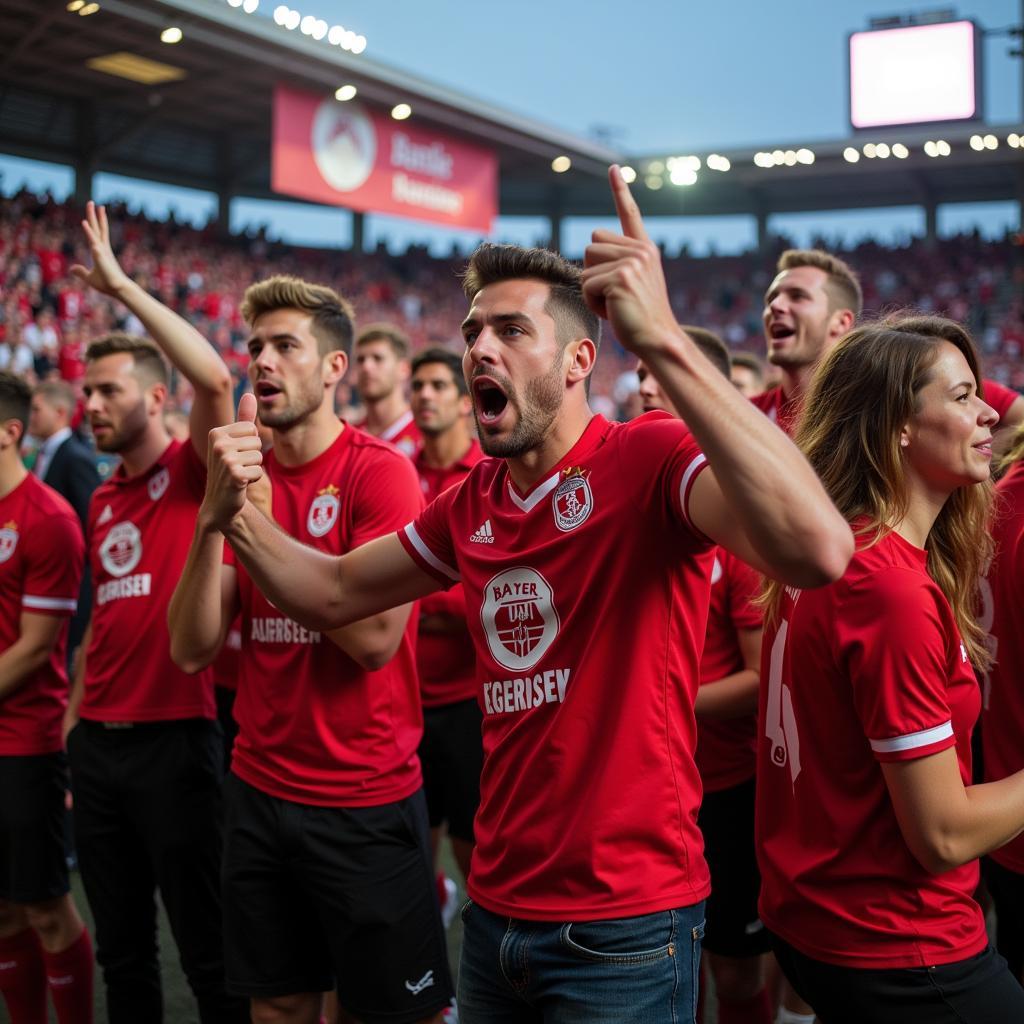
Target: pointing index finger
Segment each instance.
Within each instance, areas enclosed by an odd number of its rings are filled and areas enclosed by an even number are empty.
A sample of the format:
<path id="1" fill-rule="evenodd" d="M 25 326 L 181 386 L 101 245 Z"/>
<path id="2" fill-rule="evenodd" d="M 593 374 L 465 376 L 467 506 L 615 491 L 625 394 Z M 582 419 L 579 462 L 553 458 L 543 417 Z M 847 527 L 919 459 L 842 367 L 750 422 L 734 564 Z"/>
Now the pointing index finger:
<path id="1" fill-rule="evenodd" d="M 627 184 L 623 178 L 618 165 L 612 165 L 609 170 L 609 180 L 617 212 L 623 233 L 628 237 L 643 241 L 649 240 L 640 212 Z"/>

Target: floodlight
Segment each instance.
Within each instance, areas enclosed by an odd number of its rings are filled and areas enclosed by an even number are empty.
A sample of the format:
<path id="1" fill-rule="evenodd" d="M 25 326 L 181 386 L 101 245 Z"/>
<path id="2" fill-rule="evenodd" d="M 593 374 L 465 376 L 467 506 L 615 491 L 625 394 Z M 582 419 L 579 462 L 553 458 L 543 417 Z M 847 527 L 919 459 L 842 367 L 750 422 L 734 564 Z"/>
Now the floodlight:
<path id="1" fill-rule="evenodd" d="M 876 146 L 875 154 L 878 159 L 887 159 L 890 155 L 890 147 L 885 143 L 881 143 Z"/>
<path id="2" fill-rule="evenodd" d="M 181 41 L 183 37 L 183 33 L 180 27 L 174 26 L 170 26 L 162 31 L 160 37 L 161 41 L 166 44 L 172 45 Z"/>
<path id="3" fill-rule="evenodd" d="M 244 0 L 242 7 L 243 11 L 248 14 L 251 14 L 255 13 L 259 5 L 259 0 Z"/>
<path id="4" fill-rule="evenodd" d="M 994 150 L 994 149 L 998 148 L 998 138 L 993 134 L 986 134 L 983 139 L 983 142 L 986 149 Z"/>
<path id="5" fill-rule="evenodd" d="M 662 178 L 653 174 L 647 176 L 645 179 L 645 183 L 648 189 L 657 191 L 663 187 L 663 182 Z"/>
<path id="6" fill-rule="evenodd" d="M 815 160 L 815 156 L 813 152 L 806 148 L 802 148 L 796 152 L 797 161 L 802 164 L 809 165 L 813 164 Z"/>
<path id="7" fill-rule="evenodd" d="M 624 166 L 620 167 L 620 173 L 623 179 L 627 184 L 631 184 L 636 181 L 637 173 L 631 166 Z"/>
<path id="8" fill-rule="evenodd" d="M 405 103 L 399 103 L 392 109 L 391 114 L 392 118 L 396 120 L 404 120 L 409 118 L 412 112 L 412 109 L 410 105 Z"/>
<path id="9" fill-rule="evenodd" d="M 946 157 L 951 154 L 951 146 L 946 140 L 938 140 L 936 144 L 939 156 Z"/>
<path id="10" fill-rule="evenodd" d="M 92 2 L 85 5 L 78 10 L 78 14 L 83 17 L 92 15 L 93 14 L 100 10 L 100 3 Z"/>
<path id="11" fill-rule="evenodd" d="M 316 21 L 310 34 L 314 39 L 319 40 L 324 39 L 328 31 L 328 24 L 323 20 L 321 19 Z"/>
<path id="12" fill-rule="evenodd" d="M 311 35 L 317 23 L 315 16 L 306 14 L 308 15 L 302 17 L 300 24 L 300 31 L 306 35 Z"/>
<path id="13" fill-rule="evenodd" d="M 350 49 L 353 54 L 360 54 L 366 49 L 367 43 L 366 37 L 362 35 L 357 35 L 350 45 Z"/>
<path id="14" fill-rule="evenodd" d="M 665 169 L 665 163 L 659 160 L 653 160 L 648 163 L 647 170 L 652 175 L 659 175 L 663 173 Z"/>
<path id="15" fill-rule="evenodd" d="M 335 98 L 341 102 L 347 102 L 354 98 L 357 94 L 357 87 L 351 84 L 344 84 L 335 91 Z"/>
<path id="16" fill-rule="evenodd" d="M 859 151 L 853 147 L 846 147 L 843 152 L 843 156 L 846 161 L 850 163 L 855 163 L 859 161 L 860 157 Z"/>
<path id="17" fill-rule="evenodd" d="M 898 159 L 906 159 L 909 155 L 909 150 L 903 143 L 895 143 L 892 147 L 892 155 Z"/>
<path id="18" fill-rule="evenodd" d="M 85 0 L 70 0 L 66 7 L 67 12 L 75 13 L 85 5 Z"/>
<path id="19" fill-rule="evenodd" d="M 557 173 L 563 173 L 567 171 L 571 168 L 571 159 L 565 155 L 560 155 L 553 159 L 551 165 L 552 170 Z"/>
<path id="20" fill-rule="evenodd" d="M 274 9 L 273 18 L 276 24 L 283 27 L 287 22 L 290 11 L 286 5 L 280 5 Z"/>
<path id="21" fill-rule="evenodd" d="M 677 165 L 670 173 L 670 180 L 674 185 L 681 186 L 690 186 L 696 183 L 698 179 L 697 171 L 688 166 Z"/>
<path id="22" fill-rule="evenodd" d="M 299 27 L 301 20 L 301 14 L 296 10 L 290 10 L 285 27 L 289 30 L 294 30 Z"/>

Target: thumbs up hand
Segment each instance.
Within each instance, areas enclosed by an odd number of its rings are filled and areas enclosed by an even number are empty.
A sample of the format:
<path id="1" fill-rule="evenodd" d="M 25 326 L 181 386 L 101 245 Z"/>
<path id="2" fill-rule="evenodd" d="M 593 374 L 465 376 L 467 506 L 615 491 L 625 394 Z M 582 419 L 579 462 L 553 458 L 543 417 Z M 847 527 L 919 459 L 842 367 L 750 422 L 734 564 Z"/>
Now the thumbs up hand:
<path id="1" fill-rule="evenodd" d="M 264 479 L 262 464 L 262 446 L 255 423 L 257 404 L 254 395 L 247 393 L 242 396 L 238 408 L 238 420 L 234 423 L 213 429 L 209 434 L 208 445 L 206 493 L 200 510 L 200 521 L 203 525 L 224 531 L 241 511 L 246 502 L 250 488 L 258 489 L 259 482 Z M 269 484 L 259 503 L 269 505 Z"/>

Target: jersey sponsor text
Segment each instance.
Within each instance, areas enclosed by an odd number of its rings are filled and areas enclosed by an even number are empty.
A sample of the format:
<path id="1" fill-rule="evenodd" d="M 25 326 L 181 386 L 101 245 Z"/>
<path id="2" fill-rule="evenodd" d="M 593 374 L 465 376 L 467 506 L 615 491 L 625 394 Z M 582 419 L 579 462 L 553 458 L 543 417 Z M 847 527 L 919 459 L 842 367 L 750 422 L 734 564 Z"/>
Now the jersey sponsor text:
<path id="1" fill-rule="evenodd" d="M 570 668 L 549 670 L 529 676 L 484 683 L 483 689 L 486 714 L 509 714 L 528 710 L 546 703 L 563 703 L 570 676 Z"/>
<path id="2" fill-rule="evenodd" d="M 321 632 L 309 630 L 293 620 L 285 617 L 254 617 L 251 623 L 251 639 L 262 643 L 282 643 L 319 644 L 321 640 Z"/>
<path id="3" fill-rule="evenodd" d="M 97 589 L 97 604 L 102 606 L 113 600 L 150 596 L 152 584 L 152 577 L 150 573 L 140 573 L 124 577 L 114 579 L 100 585 Z"/>

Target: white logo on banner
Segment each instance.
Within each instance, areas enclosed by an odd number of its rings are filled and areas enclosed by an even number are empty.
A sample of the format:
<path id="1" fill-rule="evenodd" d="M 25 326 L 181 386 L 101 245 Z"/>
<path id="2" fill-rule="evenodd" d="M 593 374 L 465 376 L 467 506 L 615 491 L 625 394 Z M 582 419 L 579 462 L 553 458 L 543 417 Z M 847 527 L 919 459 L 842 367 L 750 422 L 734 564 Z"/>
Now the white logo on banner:
<path id="1" fill-rule="evenodd" d="M 352 191 L 363 185 L 371 175 L 376 162 L 377 140 L 373 122 L 360 106 L 351 103 L 339 104 L 333 97 L 323 101 L 318 107 L 313 119 L 311 134 L 311 146 L 316 165 L 326 182 L 338 191 Z"/>

